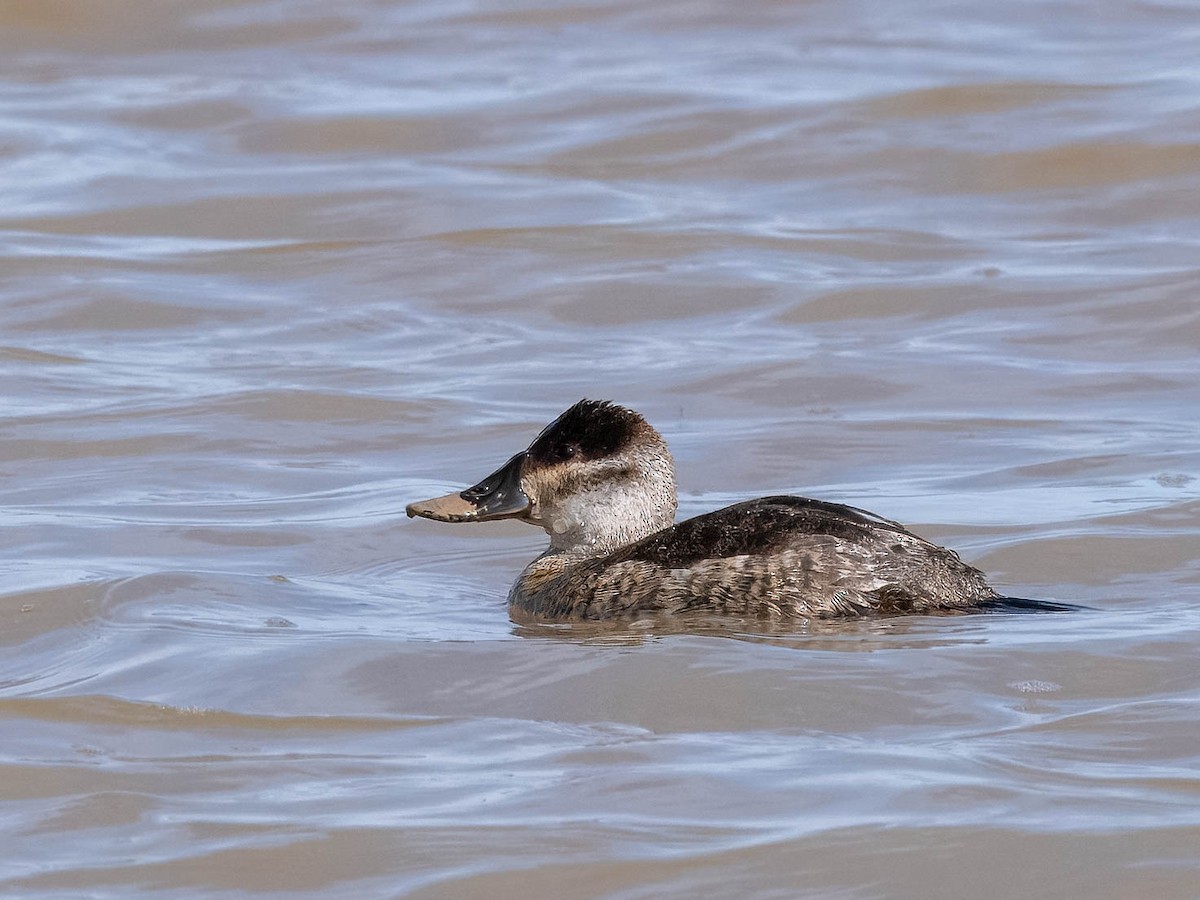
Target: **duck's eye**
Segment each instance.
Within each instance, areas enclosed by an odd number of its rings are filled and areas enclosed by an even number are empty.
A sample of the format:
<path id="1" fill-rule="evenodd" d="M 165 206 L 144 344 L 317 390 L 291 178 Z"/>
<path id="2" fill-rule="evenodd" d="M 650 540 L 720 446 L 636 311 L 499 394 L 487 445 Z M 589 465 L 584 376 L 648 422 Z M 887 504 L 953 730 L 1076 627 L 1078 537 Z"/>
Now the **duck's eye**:
<path id="1" fill-rule="evenodd" d="M 564 460 L 571 459 L 579 454 L 581 449 L 577 443 L 572 442 L 561 444 L 556 448 L 555 456 L 559 459 Z"/>
<path id="2" fill-rule="evenodd" d="M 533 458 L 547 464 L 564 462 L 576 457 L 582 457 L 584 453 L 583 447 L 579 441 L 560 438 L 554 441 L 538 442 L 530 449 L 530 453 Z"/>

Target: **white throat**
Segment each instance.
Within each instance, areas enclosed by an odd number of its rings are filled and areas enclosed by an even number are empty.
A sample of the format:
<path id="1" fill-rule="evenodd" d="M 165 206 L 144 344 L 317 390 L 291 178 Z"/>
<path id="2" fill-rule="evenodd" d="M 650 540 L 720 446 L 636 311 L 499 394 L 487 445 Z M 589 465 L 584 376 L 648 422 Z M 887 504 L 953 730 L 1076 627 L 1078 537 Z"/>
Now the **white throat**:
<path id="1" fill-rule="evenodd" d="M 566 497 L 546 512 L 541 523 L 550 537 L 550 553 L 578 553 L 589 556 L 606 553 L 651 534 L 674 523 L 676 500 L 673 481 L 667 490 L 646 490 L 650 485 L 615 482 L 601 485 Z"/>

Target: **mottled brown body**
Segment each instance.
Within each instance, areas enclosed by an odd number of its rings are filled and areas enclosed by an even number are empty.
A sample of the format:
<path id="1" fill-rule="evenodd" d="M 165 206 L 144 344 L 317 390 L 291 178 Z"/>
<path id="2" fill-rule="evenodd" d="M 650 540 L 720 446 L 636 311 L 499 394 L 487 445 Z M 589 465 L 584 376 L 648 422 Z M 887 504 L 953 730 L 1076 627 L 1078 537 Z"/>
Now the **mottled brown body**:
<path id="1" fill-rule="evenodd" d="M 479 484 L 458 493 L 410 505 L 407 513 L 451 522 L 517 518 L 543 527 L 550 537 L 550 548 L 526 568 L 509 594 L 510 607 L 521 617 L 548 620 L 613 619 L 655 613 L 674 614 L 711 613 L 770 620 L 971 610 L 1004 601 L 1042 610 L 1051 605 L 1000 599 L 978 570 L 962 562 L 956 553 L 928 542 L 894 522 L 848 506 L 793 496 L 775 496 L 744 502 L 673 525 L 677 501 L 673 460 L 663 438 L 638 413 L 609 403 L 584 400 L 569 409 L 539 434 L 532 444 Z"/>
<path id="2" fill-rule="evenodd" d="M 954 552 L 931 544 L 898 525 L 852 508 L 795 497 L 773 497 L 737 504 L 663 530 L 629 546 L 597 556 L 548 552 L 527 567 L 509 594 L 510 605 L 528 615 L 546 619 L 612 619 L 648 613 L 707 612 L 768 620 L 965 610 L 997 598 L 980 571 L 962 562 Z"/>

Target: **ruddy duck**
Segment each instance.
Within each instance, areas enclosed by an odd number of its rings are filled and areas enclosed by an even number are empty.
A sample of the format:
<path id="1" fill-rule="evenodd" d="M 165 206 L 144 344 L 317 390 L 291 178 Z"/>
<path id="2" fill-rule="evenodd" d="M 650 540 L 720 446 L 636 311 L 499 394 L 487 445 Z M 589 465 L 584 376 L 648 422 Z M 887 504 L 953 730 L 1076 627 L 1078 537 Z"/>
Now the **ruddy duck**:
<path id="1" fill-rule="evenodd" d="M 674 462 L 663 437 L 636 412 L 605 401 L 583 400 L 568 409 L 538 435 L 531 445 L 478 484 L 460 492 L 407 505 L 407 514 L 448 522 L 476 522 L 513 517 L 542 527 L 550 535 L 550 548 L 526 567 L 508 595 L 512 610 L 540 619 L 611 619 L 650 613 L 706 612 L 767 619 L 824 618 L 870 614 L 929 613 L 997 608 L 1061 610 L 1068 607 L 999 597 L 979 570 L 962 562 L 955 552 L 928 542 L 897 523 L 849 506 L 794 496 L 773 496 L 742 502 L 673 525 L 677 502 Z"/>

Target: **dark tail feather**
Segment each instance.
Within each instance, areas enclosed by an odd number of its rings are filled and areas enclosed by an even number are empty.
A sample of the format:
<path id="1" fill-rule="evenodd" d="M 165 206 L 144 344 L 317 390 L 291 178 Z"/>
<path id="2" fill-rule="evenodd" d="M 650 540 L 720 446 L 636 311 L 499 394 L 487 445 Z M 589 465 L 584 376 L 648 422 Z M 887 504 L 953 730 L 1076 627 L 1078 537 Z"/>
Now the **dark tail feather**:
<path id="1" fill-rule="evenodd" d="M 1011 613 L 1059 613 L 1083 611 L 1090 608 L 1084 606 L 1043 601 L 1012 597 L 998 597 L 991 600 L 985 601 L 980 605 L 980 609 L 986 612 Z"/>

